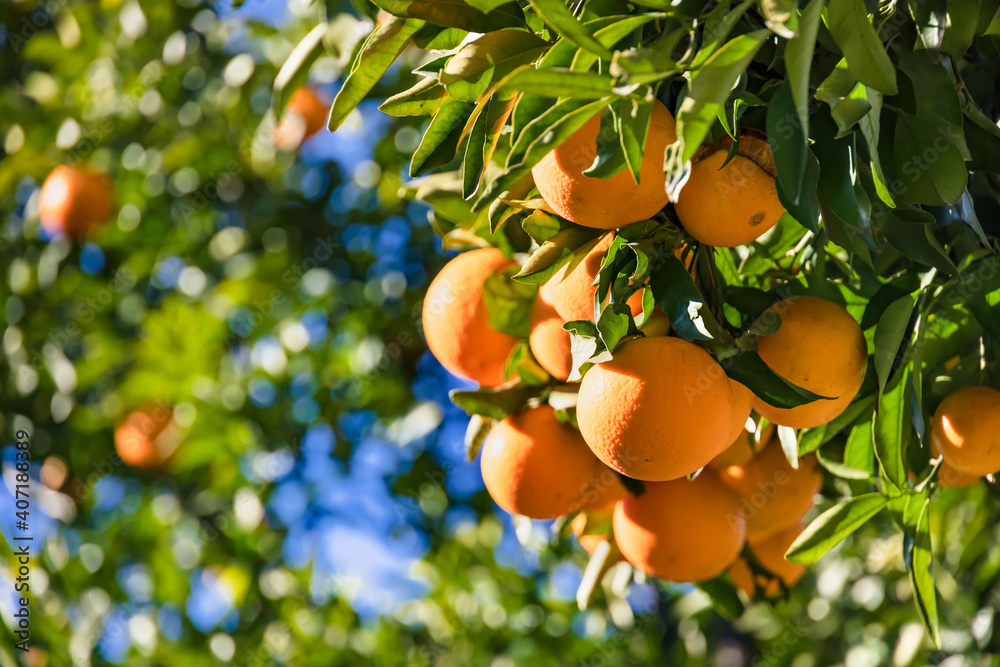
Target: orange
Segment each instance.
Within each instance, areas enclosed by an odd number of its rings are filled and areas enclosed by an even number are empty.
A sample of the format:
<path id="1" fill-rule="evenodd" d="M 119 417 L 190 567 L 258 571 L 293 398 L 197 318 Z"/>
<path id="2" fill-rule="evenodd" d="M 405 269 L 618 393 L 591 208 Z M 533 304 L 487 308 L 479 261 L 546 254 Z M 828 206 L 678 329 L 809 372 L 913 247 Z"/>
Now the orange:
<path id="1" fill-rule="evenodd" d="M 711 470 L 703 470 L 694 481 L 683 479 L 666 482 L 647 483 L 643 495 L 628 497 L 616 505 L 613 520 L 614 539 L 626 560 L 646 573 L 677 582 L 690 582 L 708 579 L 719 574 L 738 558 L 745 536 L 745 527 L 737 496 L 726 487 Z"/>
<path id="2" fill-rule="evenodd" d="M 626 168 L 611 178 L 603 179 L 585 176 L 583 172 L 589 169 L 597 156 L 597 141 L 618 141 L 617 137 L 599 138 L 601 112 L 597 114 L 566 140 L 546 155 L 532 170 L 534 181 L 543 199 L 558 215 L 583 226 L 601 229 L 613 229 L 650 218 L 660 211 L 670 201 L 665 189 L 664 155 L 667 146 L 676 140 L 674 117 L 661 102 L 655 101 L 653 107 L 638 183 L 633 180 L 630 170 Z"/>
<path id="3" fill-rule="evenodd" d="M 531 328 L 529 339 L 529 345 L 536 360 L 550 375 L 561 381 L 567 380 L 573 368 L 572 359 L 571 336 L 569 332 L 563 329 L 564 320 L 557 313 L 552 305 L 543 295 L 543 289 L 539 293 L 533 304 L 530 316 Z"/>
<path id="4" fill-rule="evenodd" d="M 422 320 L 425 337 L 430 351 L 447 370 L 456 375 L 473 380 L 484 386 L 493 387 L 503 384 L 505 363 L 517 341 L 514 337 L 494 329 L 490 325 L 483 289 L 488 277 L 513 265 L 497 248 L 483 248 L 464 253 L 448 262 L 430 284 L 423 303 Z"/>
<path id="5" fill-rule="evenodd" d="M 728 467 L 747 463 L 768 446 L 777 428 L 772 424 L 768 424 L 761 433 L 761 437 L 757 439 L 756 434 L 745 430 L 735 439 L 731 445 L 713 459 L 708 465 L 715 470 L 720 471 Z"/>
<path id="6" fill-rule="evenodd" d="M 330 109 L 329 105 L 324 102 L 315 91 L 307 87 L 301 87 L 293 92 L 287 104 L 281 119 L 273 134 L 274 143 L 280 150 L 296 150 L 304 140 L 317 132 L 326 125 Z"/>
<path id="7" fill-rule="evenodd" d="M 741 513 L 746 520 L 747 538 L 753 541 L 763 540 L 797 523 L 812 507 L 814 498 L 822 486 L 822 473 L 814 457 L 810 456 L 800 459 L 798 469 L 791 468 L 778 441 L 774 441 L 758 456 L 742 466 L 732 466 L 719 472 L 720 479 L 740 496 Z"/>
<path id="8" fill-rule="evenodd" d="M 482 449 L 481 470 L 487 490 L 496 503 L 506 511 L 536 519 L 551 519 L 578 509 L 599 470 L 599 464 L 576 429 L 557 420 L 553 407 L 544 405 L 519 412 L 498 422 L 488 434 Z"/>
<path id="9" fill-rule="evenodd" d="M 111 183 L 106 175 L 79 168 L 62 165 L 52 171 L 43 184 L 39 196 L 39 216 L 42 227 L 52 235 L 62 234 L 72 238 L 80 238 L 88 232 L 106 222 L 111 213 L 113 202 L 113 192 Z"/>
<path id="10" fill-rule="evenodd" d="M 734 443 L 740 435 L 746 432 L 746 424 L 752 410 L 755 397 L 751 391 L 743 384 L 734 380 L 730 380 L 733 397 L 733 418 L 727 442 Z"/>
<path id="11" fill-rule="evenodd" d="M 114 437 L 116 451 L 123 462 L 131 466 L 141 468 L 151 468 L 160 465 L 173 453 L 179 443 L 179 439 L 175 431 L 170 428 L 173 421 L 172 409 L 159 405 L 149 405 L 131 412 L 116 426 Z"/>
<path id="12" fill-rule="evenodd" d="M 742 136 L 739 141 L 738 152 L 729 163 L 723 166 L 733 140 L 727 137 L 703 149 L 695 158 L 689 179 L 683 187 L 675 205 L 675 212 L 684 229 L 697 240 L 712 246 L 732 247 L 751 243 L 773 227 L 785 211 L 777 196 L 773 157 L 766 141 L 752 136 Z"/>
<path id="13" fill-rule="evenodd" d="M 757 583 L 762 587 L 765 597 L 777 597 L 781 592 L 781 586 L 778 579 L 788 588 L 796 584 L 805 572 L 805 566 L 793 563 L 785 559 L 785 553 L 806 526 L 798 523 L 763 540 L 749 542 L 750 550 L 759 564 L 778 578 L 769 578 L 762 575 L 757 575 Z M 755 586 L 755 575 L 745 560 L 741 558 L 728 569 L 730 576 L 735 584 L 746 593 L 748 597 L 753 597 Z"/>
<path id="14" fill-rule="evenodd" d="M 574 265 L 573 261 L 563 266 L 539 290 L 546 300 L 551 303 L 558 315 L 566 321 L 587 320 L 594 320 L 594 302 L 597 286 L 594 284 L 604 256 L 613 241 L 613 235 L 609 234 L 604 236 L 585 257 Z M 633 315 L 638 315 L 642 310 L 642 289 L 631 296 L 627 302 Z"/>
<path id="15" fill-rule="evenodd" d="M 601 461 L 626 476 L 641 480 L 664 481 L 678 478 L 697 471 L 728 446 L 733 409 L 731 385 L 722 368 L 704 349 L 678 338 L 661 336 L 636 338 L 625 342 L 615 350 L 613 360 L 591 367 L 582 380 L 578 396 L 577 417 L 584 438 Z"/>
<path id="16" fill-rule="evenodd" d="M 932 452 L 939 451 L 945 461 L 953 470 L 967 475 L 982 476 L 1000 471 L 1000 391 L 987 386 L 968 386 L 957 390 L 943 399 L 933 417 L 931 425 L 931 440 Z"/>
<path id="17" fill-rule="evenodd" d="M 831 400 L 819 399 L 794 408 L 784 409 L 771 406 L 758 398 L 754 408 L 771 422 L 796 428 L 809 428 L 827 423 L 842 413 L 851 402 L 862 385 L 867 367 L 867 344 L 859 325 L 849 313 L 837 304 L 813 296 L 797 296 L 778 302 L 762 314 L 761 318 L 781 317 L 781 326 L 775 334 L 758 336 L 757 345 L 759 356 L 776 373 L 790 382 Z"/>

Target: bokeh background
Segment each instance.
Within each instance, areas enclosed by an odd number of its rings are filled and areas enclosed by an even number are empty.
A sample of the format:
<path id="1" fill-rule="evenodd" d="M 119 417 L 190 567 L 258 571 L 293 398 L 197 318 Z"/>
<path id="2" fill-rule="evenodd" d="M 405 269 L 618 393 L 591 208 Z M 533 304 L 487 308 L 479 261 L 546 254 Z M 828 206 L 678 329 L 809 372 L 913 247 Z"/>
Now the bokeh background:
<path id="1" fill-rule="evenodd" d="M 448 402 L 448 390 L 463 386 L 424 351 L 419 318 L 423 290 L 446 259 L 430 207 L 412 199 L 405 167 L 421 133 L 413 122 L 380 114 L 379 101 L 413 83 L 412 69 L 433 56 L 417 49 L 406 52 L 336 134 L 320 131 L 295 152 L 273 148 L 271 102 L 274 77 L 295 45 L 321 20 L 336 20 L 337 40 L 310 70 L 309 85 L 331 102 L 354 46 L 372 27 L 376 8 L 366 3 L 250 0 L 236 10 L 227 1 L 3 2 L 0 16 L 0 439 L 5 484 L 0 490 L 0 612 L 6 625 L 0 665 L 269 665 L 821 665 L 998 664 L 993 629 L 998 558 L 995 497 L 985 484 L 960 499 L 942 491 L 933 518 L 940 563 L 936 574 L 942 602 L 942 651 L 931 651 L 913 606 L 895 529 L 875 521 L 823 559 L 783 602 L 753 605 L 737 618 L 727 618 L 693 587 L 607 578 L 588 610 L 578 610 L 575 597 L 587 556 L 549 521 L 515 525 L 485 494 L 477 462 L 467 462 L 463 440 L 468 417 Z M 38 221 L 38 188 L 51 169 L 67 162 L 108 172 L 116 188 L 115 213 L 108 224 L 82 241 L 49 238 Z M 25 655 L 13 648 L 14 433 L 32 431 L 32 651 Z M 167 464 L 151 470 L 132 469 L 114 453 L 114 425 L 129 411 L 153 401 L 172 406 L 184 440 Z M 437 203 L 461 217 L 461 198 Z"/>

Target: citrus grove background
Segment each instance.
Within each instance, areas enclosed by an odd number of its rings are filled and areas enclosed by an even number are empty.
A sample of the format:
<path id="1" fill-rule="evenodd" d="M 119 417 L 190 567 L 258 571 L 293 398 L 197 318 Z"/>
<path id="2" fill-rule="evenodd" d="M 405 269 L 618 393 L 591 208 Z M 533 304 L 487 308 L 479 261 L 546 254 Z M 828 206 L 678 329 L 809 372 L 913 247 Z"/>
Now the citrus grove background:
<path id="1" fill-rule="evenodd" d="M 305 83 L 320 99 L 295 102 L 328 112 L 360 43 L 385 16 L 372 3 L 304 2 L 78 2 L 5 3 L 0 10 L 0 207 L 0 341 L 0 424 L 5 487 L 0 492 L 0 528 L 5 538 L 0 610 L 8 630 L 0 647 L 0 664 L 63 665 L 553 665 L 986 665 L 996 661 L 997 491 L 991 483 L 935 490 L 924 530 L 933 545 L 936 639 L 926 631 L 903 556 L 906 539 L 887 511 L 873 517 L 820 560 L 779 600 L 750 602 L 731 587 L 673 584 L 620 569 L 595 585 L 585 610 L 576 601 L 589 556 L 558 522 L 513 520 L 486 493 L 478 461 L 466 460 L 467 416 L 447 394 L 477 386 L 450 374 L 426 351 L 421 324 L 423 293 L 456 249 L 480 244 L 463 226 L 470 214 L 460 183 L 412 184 L 409 174 L 427 119 L 381 114 L 379 104 L 420 82 L 412 69 L 433 67 L 435 55 L 413 46 L 401 54 L 336 131 L 276 123 L 273 108 Z M 986 177 L 951 205 L 928 203 L 953 255 L 942 259 L 937 241 L 911 244 L 893 292 L 852 292 L 825 278 L 853 271 L 874 280 L 900 256 L 888 257 L 875 271 L 825 250 L 826 240 L 783 248 L 781 238 L 802 238 L 803 229 L 786 215 L 776 229 L 787 283 L 803 271 L 811 292 L 844 302 L 869 336 L 887 306 L 920 287 L 920 276 L 991 246 L 997 220 Z M 972 350 L 935 370 L 961 384 L 994 384 L 990 316 L 962 306 L 993 292 L 997 271 L 978 263 L 949 288 L 960 297 L 937 310 Z M 71 235 L 40 225 L 41 185 L 60 164 L 105 173 L 112 186 L 103 226 Z M 15 438 L 19 429 L 31 431 L 31 652 L 14 649 Z M 844 460 L 845 442 L 834 441 L 827 451 L 820 503 L 806 518 L 872 486 L 874 459 Z M 975 14 L 987 29 L 995 8 L 983 1 L 914 4 L 921 26 Z M 992 39 L 979 37 L 967 86 L 981 92 L 996 72 Z M 931 240 L 924 218 L 904 219 L 888 236 Z M 972 164 L 988 175 L 996 158 L 988 141 L 971 141 Z M 127 448 L 129 430 L 158 433 L 156 447 Z M 837 201 L 825 193 L 824 225 L 858 203 Z M 729 120 L 757 109 L 756 95 L 742 95 Z M 836 238 L 860 254 L 867 238 L 857 231 Z M 624 3 L 594 3 L 589 11 L 628 12 Z M 965 44 L 954 29 L 944 32 L 949 54 Z M 692 554 L 705 536 L 690 534 Z M 453 34 L 436 48 L 455 49 Z"/>

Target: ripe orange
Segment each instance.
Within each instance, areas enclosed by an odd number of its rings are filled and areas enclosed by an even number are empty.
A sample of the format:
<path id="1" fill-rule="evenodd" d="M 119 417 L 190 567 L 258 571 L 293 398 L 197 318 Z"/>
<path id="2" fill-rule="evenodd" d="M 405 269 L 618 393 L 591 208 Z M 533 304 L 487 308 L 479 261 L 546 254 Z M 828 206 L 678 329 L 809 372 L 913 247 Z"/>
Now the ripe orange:
<path id="1" fill-rule="evenodd" d="M 609 234 L 600 240 L 590 252 L 569 271 L 572 262 L 561 267 L 540 289 L 540 294 L 544 293 L 546 298 L 552 305 L 560 317 L 567 321 L 594 320 L 594 301 L 597 288 L 594 284 L 604 256 L 613 241 L 613 235 Z M 638 290 L 627 302 L 633 315 L 638 315 L 642 310 L 642 290 Z"/>
<path id="2" fill-rule="evenodd" d="M 1000 391 L 987 386 L 966 386 L 946 396 L 936 410 L 931 425 L 931 448 L 941 453 L 945 463 L 957 472 L 978 477 L 1000 471 Z"/>
<path id="3" fill-rule="evenodd" d="M 170 428 L 173 423 L 173 410 L 160 405 L 149 405 L 131 412 L 116 426 L 114 437 L 116 451 L 123 462 L 136 468 L 151 468 L 162 464 L 175 450 L 179 443 L 179 436 Z"/>
<path id="4" fill-rule="evenodd" d="M 792 469 L 779 443 L 775 441 L 758 456 L 742 466 L 732 466 L 719 472 L 720 479 L 740 496 L 741 514 L 745 517 L 748 540 L 760 541 L 797 523 L 812 508 L 814 497 L 822 486 L 822 473 L 814 457 L 808 456 L 800 459 L 798 469 Z"/>
<path id="5" fill-rule="evenodd" d="M 739 141 L 738 154 L 723 168 L 733 139 L 727 137 L 705 148 L 696 155 L 689 179 L 682 190 L 675 205 L 675 211 L 684 229 L 696 239 L 710 246 L 733 247 L 750 243 L 772 228 L 785 211 L 778 199 L 774 177 L 775 171 L 773 157 L 766 141 L 752 136 L 742 136 Z"/>
<path id="6" fill-rule="evenodd" d="M 464 253 L 448 262 L 430 284 L 423 303 L 422 320 L 424 333 L 429 349 L 445 368 L 456 375 L 470 379 L 490 388 L 504 383 L 503 367 L 518 339 L 491 328 L 483 291 L 486 278 L 514 264 L 496 248 L 483 248 Z"/>
<path id="7" fill-rule="evenodd" d="M 106 175 L 79 168 L 62 165 L 52 171 L 43 184 L 39 196 L 39 216 L 42 227 L 51 234 L 63 234 L 71 238 L 79 238 L 107 221 L 112 209 L 113 193 L 111 182 Z"/>
<path id="8" fill-rule="evenodd" d="M 762 314 L 762 318 L 774 317 L 775 312 L 781 319 L 781 326 L 775 334 L 758 336 L 757 345 L 759 356 L 776 373 L 792 383 L 832 400 L 821 399 L 790 409 L 776 408 L 757 398 L 754 407 L 763 416 L 775 423 L 797 428 L 815 427 L 829 422 L 845 410 L 861 387 L 867 367 L 867 344 L 859 325 L 849 313 L 837 304 L 813 296 L 797 296 L 778 302 Z"/>
<path id="9" fill-rule="evenodd" d="M 753 408 L 753 403 L 755 398 L 752 392 L 743 384 L 734 380 L 730 380 L 733 397 L 733 418 L 729 435 L 727 441 L 731 443 L 736 441 L 741 434 L 747 433 L 746 428 L 747 421 Z"/>
<path id="10" fill-rule="evenodd" d="M 776 428 L 773 424 L 768 424 L 761 433 L 761 438 L 757 438 L 755 433 L 744 431 L 735 439 L 731 445 L 713 459 L 708 465 L 715 470 L 720 471 L 731 466 L 742 465 L 748 462 L 769 445 L 774 435 Z"/>
<path id="11" fill-rule="evenodd" d="M 634 566 L 650 574 L 676 582 L 690 582 L 708 579 L 724 571 L 739 555 L 745 536 L 745 527 L 737 496 L 726 487 L 710 469 L 705 469 L 692 481 L 682 479 L 666 482 L 646 483 L 645 493 L 639 496 L 630 496 L 616 505 L 613 521 L 614 537 L 624 557 Z"/>
<path id="12" fill-rule="evenodd" d="M 614 351 L 614 359 L 591 368 L 583 378 L 578 395 L 577 417 L 581 431 L 593 451 L 605 464 L 627 476 L 640 480 L 663 481 L 679 478 L 700 469 L 727 446 L 733 411 L 733 400 L 730 382 L 719 364 L 702 348 L 678 338 L 662 336 L 637 338 L 623 343 Z"/>
<path id="13" fill-rule="evenodd" d="M 544 405 L 519 412 L 498 422 L 489 433 L 482 448 L 481 469 L 487 490 L 496 503 L 508 512 L 536 519 L 551 519 L 577 509 L 599 470 L 599 464 L 576 429 L 557 420 L 553 407 Z"/>
<path id="14" fill-rule="evenodd" d="M 781 580 L 785 586 L 790 588 L 801 578 L 805 571 L 805 566 L 793 563 L 785 559 L 785 553 L 805 527 L 802 523 L 798 523 L 763 540 L 749 542 L 750 549 L 759 564 Z M 729 568 L 729 573 L 734 583 L 750 597 L 754 594 L 754 574 L 745 560 L 741 558 Z M 760 576 L 758 581 L 766 597 L 776 597 L 782 592 L 778 579 Z"/>
<path id="15" fill-rule="evenodd" d="M 307 87 L 301 87 L 293 92 L 287 104 L 283 115 L 273 134 L 274 144 L 281 150 L 296 150 L 304 140 L 317 132 L 326 125 L 330 109 L 329 105 L 325 103 L 315 91 Z"/>
<path id="16" fill-rule="evenodd" d="M 570 333 L 563 329 L 564 320 L 560 317 L 546 297 L 544 286 L 532 305 L 531 318 L 531 331 L 529 337 L 529 345 L 536 360 L 550 375 L 561 381 L 566 381 L 572 370 L 572 342 Z"/>
<path id="17" fill-rule="evenodd" d="M 655 101 L 653 108 L 640 173 L 640 183 L 636 184 L 627 168 L 608 179 L 592 178 L 582 174 L 593 164 L 597 154 L 597 141 L 617 141 L 616 137 L 599 137 L 601 113 L 597 114 L 574 134 L 544 157 L 532 170 L 535 183 L 542 197 L 558 215 L 583 226 L 601 229 L 614 229 L 652 217 L 670 201 L 665 189 L 664 154 L 667 146 L 676 140 L 674 117 L 661 102 Z"/>

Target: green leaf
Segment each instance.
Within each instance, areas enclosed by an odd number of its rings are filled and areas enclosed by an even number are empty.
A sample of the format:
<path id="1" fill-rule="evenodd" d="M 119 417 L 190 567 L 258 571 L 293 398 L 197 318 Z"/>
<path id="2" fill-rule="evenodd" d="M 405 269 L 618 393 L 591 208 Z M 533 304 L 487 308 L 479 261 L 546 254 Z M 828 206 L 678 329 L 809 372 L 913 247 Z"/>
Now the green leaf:
<path id="1" fill-rule="evenodd" d="M 847 438 L 844 453 L 844 464 L 858 470 L 864 471 L 869 478 L 873 476 L 875 463 L 873 434 L 870 425 L 866 422 L 852 428 Z"/>
<path id="2" fill-rule="evenodd" d="M 553 28 L 559 35 L 592 52 L 602 58 L 610 60 L 612 56 L 611 51 L 597 40 L 584 25 L 580 23 L 570 11 L 562 0 L 529 0 L 529 3 L 543 20 Z"/>
<path id="3" fill-rule="evenodd" d="M 588 103 L 558 119 L 553 123 L 527 147 L 522 162 L 527 165 L 534 166 L 546 155 L 565 141 L 611 102 L 611 98 L 603 98 Z"/>
<path id="4" fill-rule="evenodd" d="M 948 0 L 923 0 L 919 2 L 906 3 L 917 29 L 922 43 L 926 52 L 933 53 L 936 58 L 943 43 L 948 20 L 947 12 Z"/>
<path id="5" fill-rule="evenodd" d="M 965 158 L 970 157 L 962 135 L 963 111 L 956 87 L 943 63 L 934 60 L 926 50 L 901 55 L 898 68 L 905 73 L 912 84 L 916 103 L 916 116 L 935 125 L 948 125 L 948 134 Z"/>
<path id="6" fill-rule="evenodd" d="M 387 99 L 379 108 L 382 112 L 396 117 L 409 116 L 426 116 L 434 114 L 446 98 L 446 90 L 434 78 L 421 78 L 415 85 L 406 91 L 397 94 Z"/>
<path id="7" fill-rule="evenodd" d="M 733 583 L 725 578 L 725 574 L 715 578 L 699 582 L 695 585 L 709 596 L 715 609 L 723 616 L 730 619 L 736 619 L 742 617 L 744 610 L 744 606 Z"/>
<path id="8" fill-rule="evenodd" d="M 285 61 L 274 80 L 272 104 L 276 118 L 280 119 L 292 93 L 306 82 L 310 68 L 313 64 L 325 51 L 323 40 L 328 33 L 329 28 L 328 24 L 324 22 L 313 28 L 296 46 Z"/>
<path id="9" fill-rule="evenodd" d="M 571 383 L 581 379 L 583 372 L 592 364 L 605 362 L 612 358 L 600 334 L 597 323 L 587 320 L 566 322 L 562 328 L 570 333 L 571 339 L 571 348 L 573 369 L 568 378 Z"/>
<path id="10" fill-rule="evenodd" d="M 478 415 L 492 419 L 501 420 L 524 408 L 529 400 L 538 397 L 542 390 L 538 387 L 513 386 L 515 387 L 498 389 L 484 388 L 473 390 L 452 390 L 449 395 L 453 403 L 464 410 L 470 415 Z"/>
<path id="11" fill-rule="evenodd" d="M 639 184 L 641 166 L 644 154 L 646 140 L 650 124 L 654 100 L 638 100 L 630 97 L 616 102 L 618 127 L 617 128 L 625 160 L 635 182 Z"/>
<path id="12" fill-rule="evenodd" d="M 335 99 L 332 108 L 328 126 L 331 131 L 335 131 L 364 98 L 406 46 L 417 31 L 425 25 L 423 21 L 411 19 L 404 20 L 394 17 L 389 17 L 381 23 L 363 44 L 356 57 L 349 73 Z"/>
<path id="13" fill-rule="evenodd" d="M 705 304 L 705 299 L 693 282 L 682 262 L 672 255 L 663 259 L 654 269 L 650 277 L 649 285 L 653 293 L 656 304 L 670 319 L 672 329 L 688 341 L 711 340 L 713 337 L 703 319 L 712 316 Z"/>
<path id="14" fill-rule="evenodd" d="M 814 520 L 792 544 L 785 555 L 786 559 L 794 563 L 810 565 L 818 561 L 827 551 L 870 520 L 888 505 L 888 498 L 879 493 L 871 493 L 854 497 L 844 501 L 827 510 Z"/>
<path id="15" fill-rule="evenodd" d="M 942 247 L 932 233 L 936 223 L 933 219 L 929 222 L 912 222 L 904 219 L 899 215 L 904 209 L 887 210 L 878 224 L 889 243 L 907 257 L 920 263 L 933 267 L 951 276 L 958 276 L 958 270 L 946 251 Z"/>
<path id="16" fill-rule="evenodd" d="M 861 422 L 871 438 L 871 426 L 870 422 L 874 409 L 875 397 L 870 395 L 859 399 L 850 404 L 844 412 L 827 424 L 806 430 L 799 440 L 799 452 L 802 457 L 830 441 L 844 430 L 848 426 Z"/>
<path id="17" fill-rule="evenodd" d="M 790 215 L 809 230 L 818 232 L 819 211 L 816 194 L 820 173 L 819 165 L 809 148 L 796 112 L 789 82 L 785 82 L 777 89 L 768 106 L 766 121 L 768 140 L 774 159 L 776 174 L 776 183 L 779 199 Z"/>
<path id="18" fill-rule="evenodd" d="M 631 314 L 629 306 L 624 302 L 617 302 L 608 305 L 602 310 L 597 325 L 598 331 L 609 353 L 613 352 L 624 337 L 637 332 Z"/>
<path id="19" fill-rule="evenodd" d="M 887 95 L 895 95 L 897 91 L 895 68 L 868 18 L 867 11 L 863 0 L 837 0 L 829 4 L 827 18 L 827 26 L 834 40 L 843 53 L 852 74 L 861 82 L 878 90 Z"/>
<path id="20" fill-rule="evenodd" d="M 617 103 L 605 109 L 601 116 L 600 127 L 596 139 L 597 154 L 594 163 L 582 173 L 592 178 L 610 178 L 621 172 L 626 166 L 626 161 L 617 127 L 620 125 L 616 111 Z"/>
<path id="21" fill-rule="evenodd" d="M 682 103 L 677 115 L 677 137 L 683 140 L 683 148 L 679 157 L 682 163 L 689 161 L 707 136 L 722 106 L 730 95 L 740 75 L 744 72 L 763 42 L 771 34 L 769 30 L 759 30 L 733 38 L 713 54 L 693 76 L 689 93 Z"/>
<path id="22" fill-rule="evenodd" d="M 823 448 L 815 450 L 816 458 L 822 467 L 832 474 L 843 479 L 856 480 L 871 480 L 872 476 L 871 472 L 853 467 L 844 462 L 840 462 L 827 458 L 823 453 Z"/>
<path id="23" fill-rule="evenodd" d="M 493 81 L 501 79 L 518 67 L 530 63 L 542 52 L 545 43 L 532 33 L 516 29 L 506 29 L 488 33 L 462 47 L 446 64 L 440 74 L 440 82 L 446 86 L 450 95 L 458 99 L 476 100 L 487 91 Z"/>
<path id="24" fill-rule="evenodd" d="M 448 99 L 441 106 L 431 119 L 412 158 L 409 171 L 411 177 L 417 176 L 431 169 L 449 162 L 454 156 L 458 144 L 460 132 L 476 105 L 472 102 Z"/>
<path id="25" fill-rule="evenodd" d="M 929 636 L 936 647 L 940 646 L 936 597 L 933 578 L 933 565 L 929 510 L 930 498 L 926 490 L 922 493 L 908 497 L 906 506 L 903 513 L 903 523 L 907 539 L 904 543 L 904 560 L 914 592 L 914 601 Z"/>
<path id="26" fill-rule="evenodd" d="M 915 298 L 909 294 L 896 300 L 885 309 L 880 317 L 874 333 L 874 363 L 879 381 L 879 395 L 883 392 L 893 370 L 898 361 L 905 359 L 905 355 L 900 357 L 900 348 L 908 333 L 912 328 L 911 316 L 915 302 Z"/>
<path id="27" fill-rule="evenodd" d="M 896 375 L 894 380 L 882 394 L 879 399 L 877 412 L 872 424 L 876 457 L 887 480 L 899 489 L 906 488 L 906 472 L 904 464 L 904 447 L 909 440 L 912 429 L 912 424 L 907 406 L 907 392 L 910 384 L 907 380 L 909 373 L 909 366 L 905 365 Z"/>
<path id="28" fill-rule="evenodd" d="M 777 425 L 777 432 L 779 441 L 786 458 L 793 469 L 798 469 L 799 458 L 797 437 L 794 429 L 790 427 L 782 425 Z"/>
<path id="29" fill-rule="evenodd" d="M 497 29 L 524 26 L 524 15 L 516 2 L 503 3 L 486 14 L 463 0 L 373 0 L 374 3 L 389 13 L 398 17 L 423 20 L 436 25 L 474 32 L 486 33 Z"/>
<path id="30" fill-rule="evenodd" d="M 493 102 L 492 98 L 484 109 L 480 110 L 469 134 L 462 166 L 463 180 L 463 199 L 469 199 L 474 195 L 478 188 L 484 168 L 483 157 L 489 123 L 488 109 Z"/>
<path id="31" fill-rule="evenodd" d="M 569 116 L 592 103 L 585 100 L 573 99 L 563 99 L 536 116 L 521 129 L 515 131 L 512 147 L 506 159 L 506 164 L 508 168 L 519 163 L 524 163 L 528 148 L 539 138 Z M 520 110 L 522 101 L 533 97 L 521 95 L 514 113 L 515 117 Z M 529 167 L 534 165 L 529 163 Z"/>
<path id="32" fill-rule="evenodd" d="M 530 317 L 531 303 L 537 291 L 534 285 L 512 280 L 508 273 L 494 273 L 487 278 L 483 287 L 483 296 L 487 309 L 490 328 L 518 338 L 527 338 L 530 332 Z"/>
<path id="33" fill-rule="evenodd" d="M 751 390 L 754 395 L 772 406 L 782 408 L 793 408 L 815 400 L 821 400 L 825 398 L 792 384 L 774 372 L 754 351 L 742 351 L 725 359 L 720 362 L 730 378 L 739 382 Z"/>
<path id="34" fill-rule="evenodd" d="M 542 243 L 523 264 L 519 272 L 514 278 L 520 282 L 535 284 L 542 284 L 583 247 L 596 241 L 596 239 L 604 234 L 604 230 L 586 228 L 576 225 L 571 225 L 553 235 Z M 531 217 L 538 215 L 537 211 Z"/>
<path id="35" fill-rule="evenodd" d="M 500 90 L 512 90 L 521 91 L 527 94 L 552 97 L 594 99 L 612 95 L 613 80 L 608 75 L 590 72 L 581 72 L 560 68 L 551 68 L 547 69 L 527 69 L 517 73 L 502 86 Z"/>
<path id="36" fill-rule="evenodd" d="M 893 148 L 898 182 L 901 186 L 900 194 L 915 204 L 936 205 L 953 205 L 960 199 L 965 191 L 968 179 L 967 169 L 959 146 L 965 142 L 958 129 L 929 122 L 902 110 L 898 110 Z"/>
<path id="37" fill-rule="evenodd" d="M 810 80 L 816 37 L 825 0 L 811 0 L 805 8 L 799 20 L 797 35 L 790 38 L 786 46 L 784 58 L 787 75 L 796 112 L 804 135 L 808 136 L 809 115 L 808 106 L 810 99 Z M 764 4 L 776 4 L 785 6 L 790 10 L 794 9 L 795 3 L 789 0 L 781 0 L 777 2 L 770 0 Z"/>

